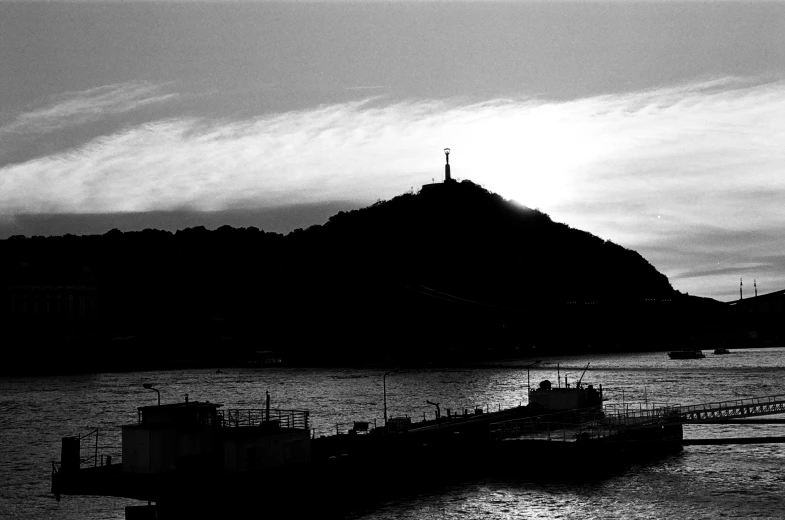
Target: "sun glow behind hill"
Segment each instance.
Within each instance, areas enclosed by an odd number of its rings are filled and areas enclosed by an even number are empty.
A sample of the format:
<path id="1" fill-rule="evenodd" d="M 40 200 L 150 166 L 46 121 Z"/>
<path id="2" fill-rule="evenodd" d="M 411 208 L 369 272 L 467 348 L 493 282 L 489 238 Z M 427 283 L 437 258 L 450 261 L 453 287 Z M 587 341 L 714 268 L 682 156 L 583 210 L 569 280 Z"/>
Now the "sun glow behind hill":
<path id="1" fill-rule="evenodd" d="M 772 288 L 785 284 L 779 248 L 785 226 L 783 163 L 785 84 L 726 79 L 659 89 L 559 102 L 530 98 L 468 103 L 458 99 L 443 101 L 395 101 L 379 98 L 236 120 L 177 117 L 126 127 L 72 147 L 0 167 L 0 213 L 10 220 L 21 214 L 83 213 L 88 214 L 185 210 L 211 212 L 349 200 L 359 204 L 390 197 L 442 177 L 442 147 L 452 147 L 453 177 L 472 180 L 502 195 L 546 212 L 553 218 L 641 252 L 683 290 L 715 296 L 730 274 L 751 272 Z M 52 141 L 95 120 L 150 105 L 166 105 L 178 97 L 169 85 L 126 86 L 78 93 L 71 99 L 60 98 L 0 128 L 6 148 L 22 142 Z"/>

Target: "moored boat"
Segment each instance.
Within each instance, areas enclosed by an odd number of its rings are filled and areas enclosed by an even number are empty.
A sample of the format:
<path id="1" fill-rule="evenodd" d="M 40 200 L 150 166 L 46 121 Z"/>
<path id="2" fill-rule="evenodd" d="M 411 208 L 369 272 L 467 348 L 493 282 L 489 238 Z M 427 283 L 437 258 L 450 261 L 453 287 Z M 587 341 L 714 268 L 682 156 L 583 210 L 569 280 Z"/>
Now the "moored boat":
<path id="1" fill-rule="evenodd" d="M 717 355 L 730 354 L 730 352 L 728 349 L 724 348 L 718 348 L 714 350 L 714 354 Z"/>

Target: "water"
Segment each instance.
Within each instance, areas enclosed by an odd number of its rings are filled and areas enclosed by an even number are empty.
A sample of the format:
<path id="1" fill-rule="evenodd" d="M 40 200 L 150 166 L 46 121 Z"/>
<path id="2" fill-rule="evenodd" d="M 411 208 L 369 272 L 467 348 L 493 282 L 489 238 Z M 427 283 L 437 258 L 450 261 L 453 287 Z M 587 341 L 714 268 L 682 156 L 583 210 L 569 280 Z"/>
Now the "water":
<path id="1" fill-rule="evenodd" d="M 51 377 L 0 378 L 0 518 L 122 519 L 125 505 L 139 503 L 125 499 L 65 496 L 58 504 L 50 493 L 51 460 L 59 460 L 60 437 L 101 427 L 114 434 L 106 442 L 119 440 L 119 425 L 136 422 L 136 406 L 156 404 L 156 393 L 142 388 L 142 382 L 151 382 L 162 391 L 162 403 L 181 401 L 187 392 L 191 400 L 208 400 L 239 408 L 264 406 L 265 390 L 270 392 L 273 407 L 309 409 L 316 434 L 332 434 L 339 422 L 344 430 L 355 420 L 383 421 L 382 369 L 223 369 L 220 375 L 209 369 Z M 563 468 L 570 478 L 542 481 L 537 466 L 521 467 L 518 476 L 486 477 L 452 484 L 350 513 L 352 519 L 614 518 L 781 518 L 785 511 L 785 445 L 689 446 L 682 453 L 659 460 L 636 464 L 614 474 L 593 478 L 593 467 Z M 543 379 L 557 380 L 557 361 L 560 375 L 576 382 L 587 362 L 592 364 L 583 381 L 602 385 L 609 405 L 636 407 L 641 403 L 694 404 L 765 395 L 785 395 L 785 349 L 753 349 L 697 360 L 669 360 L 664 352 L 657 353 L 540 358 L 541 363 L 529 369 L 533 386 Z M 440 403 L 442 409 L 504 408 L 526 402 L 527 369 L 493 367 L 474 369 L 403 370 L 386 376 L 388 417 L 410 414 L 416 420 L 433 416 L 434 409 L 425 399 Z M 784 425 L 685 426 L 685 438 L 785 435 Z M 524 365 L 534 360 L 521 360 L 513 364 Z"/>

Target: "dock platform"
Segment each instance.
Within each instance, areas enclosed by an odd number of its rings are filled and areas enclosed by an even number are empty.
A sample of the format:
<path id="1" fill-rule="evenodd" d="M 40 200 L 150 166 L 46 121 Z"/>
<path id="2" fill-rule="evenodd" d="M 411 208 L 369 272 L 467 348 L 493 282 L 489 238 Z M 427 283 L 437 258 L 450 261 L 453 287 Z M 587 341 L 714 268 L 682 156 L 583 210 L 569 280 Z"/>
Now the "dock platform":
<path id="1" fill-rule="evenodd" d="M 495 423 L 490 427 L 490 439 L 498 441 L 536 441 L 543 440 L 567 442 L 592 441 L 612 441 L 622 439 L 644 439 L 651 438 L 644 432 L 655 433 L 670 430 L 677 435 L 683 445 L 712 444 L 754 443 L 756 438 L 732 439 L 684 439 L 681 433 L 683 425 L 692 424 L 785 424 L 785 419 L 750 419 L 746 418 L 785 414 L 785 395 L 777 395 L 724 401 L 686 406 L 675 405 L 627 410 L 617 413 L 607 413 L 603 411 L 582 415 L 580 419 L 573 423 L 554 421 L 550 415 L 544 415 Z M 783 442 L 784 437 L 766 437 L 758 438 L 760 443 Z M 672 435 L 661 435 L 662 440 L 672 441 L 677 439 Z"/>

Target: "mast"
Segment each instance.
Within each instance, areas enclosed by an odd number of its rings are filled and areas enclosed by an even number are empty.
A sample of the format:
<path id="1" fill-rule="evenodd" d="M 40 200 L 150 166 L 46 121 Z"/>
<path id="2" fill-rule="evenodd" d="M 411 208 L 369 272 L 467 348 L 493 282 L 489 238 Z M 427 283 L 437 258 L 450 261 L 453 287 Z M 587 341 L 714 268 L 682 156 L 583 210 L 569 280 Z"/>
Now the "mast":
<path id="1" fill-rule="evenodd" d="M 576 386 L 579 387 L 584 375 L 589 366 L 590 362 L 588 362 L 581 375 L 581 376 L 578 381 Z"/>

